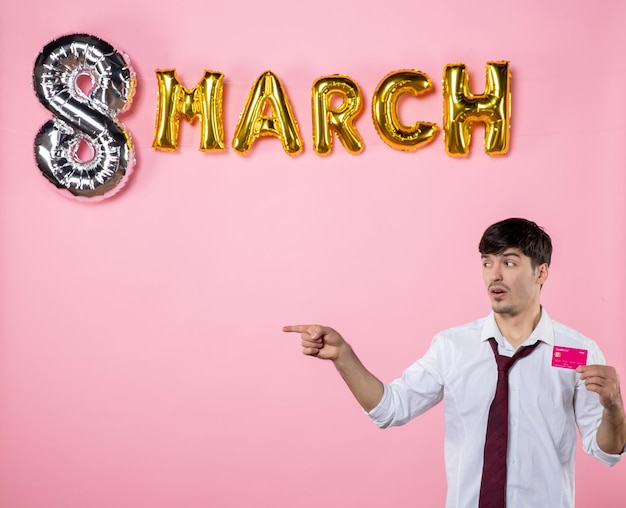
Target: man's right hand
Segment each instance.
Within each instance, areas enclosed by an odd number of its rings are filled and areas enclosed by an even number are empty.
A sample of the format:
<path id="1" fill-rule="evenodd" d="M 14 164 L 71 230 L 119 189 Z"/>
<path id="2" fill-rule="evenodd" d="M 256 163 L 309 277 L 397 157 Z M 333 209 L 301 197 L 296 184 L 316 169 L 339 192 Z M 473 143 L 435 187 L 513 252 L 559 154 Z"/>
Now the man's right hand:
<path id="1" fill-rule="evenodd" d="M 300 333 L 302 349 L 303 354 L 334 361 L 338 359 L 341 351 L 347 347 L 347 343 L 338 332 L 331 328 L 315 324 L 310 325 L 295 325 L 282 327 L 284 332 L 293 332 Z"/>
<path id="2" fill-rule="evenodd" d="M 284 332 L 295 332 L 301 334 L 301 342 L 303 354 L 333 361 L 334 365 L 363 409 L 368 412 L 378 405 L 384 393 L 384 385 L 364 367 L 350 346 L 337 331 L 331 328 L 319 325 L 294 325 L 282 327 Z"/>

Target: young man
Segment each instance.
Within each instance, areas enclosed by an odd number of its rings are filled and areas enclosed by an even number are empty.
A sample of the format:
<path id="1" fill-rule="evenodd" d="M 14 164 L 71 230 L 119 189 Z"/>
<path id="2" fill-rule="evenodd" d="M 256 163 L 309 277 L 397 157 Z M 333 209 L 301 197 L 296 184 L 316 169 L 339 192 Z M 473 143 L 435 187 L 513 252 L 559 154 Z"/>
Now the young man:
<path id="1" fill-rule="evenodd" d="M 608 465 L 614 465 L 623 457 L 626 444 L 626 420 L 616 370 L 606 365 L 602 354 L 595 342 L 551 319 L 540 303 L 540 289 L 548 277 L 552 248 L 550 237 L 536 223 L 523 219 L 507 219 L 488 227 L 479 243 L 484 281 L 492 308 L 488 316 L 471 323 L 444 331 L 435 337 L 427 353 L 390 384 L 384 384 L 364 367 L 348 343 L 333 328 L 317 325 L 286 326 L 283 331 L 301 333 L 302 353 L 332 361 L 359 403 L 380 428 L 406 423 L 443 400 L 445 404 L 445 452 L 448 489 L 446 506 L 458 508 L 546 507 L 574 507 L 574 461 L 577 426 L 581 434 L 584 451 Z M 573 369 L 567 364 L 570 356 L 587 353 L 586 364 Z"/>

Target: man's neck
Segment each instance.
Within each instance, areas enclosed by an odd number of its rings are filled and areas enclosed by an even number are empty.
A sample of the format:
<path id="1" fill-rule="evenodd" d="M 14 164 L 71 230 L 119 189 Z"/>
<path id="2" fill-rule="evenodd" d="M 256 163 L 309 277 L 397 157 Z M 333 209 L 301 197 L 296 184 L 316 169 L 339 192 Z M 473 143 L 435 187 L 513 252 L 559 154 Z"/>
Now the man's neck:
<path id="1" fill-rule="evenodd" d="M 541 306 L 539 305 L 523 313 L 517 314 L 511 314 L 495 313 L 495 319 L 499 329 L 505 339 L 516 349 L 530 336 L 539 322 L 541 317 Z"/>

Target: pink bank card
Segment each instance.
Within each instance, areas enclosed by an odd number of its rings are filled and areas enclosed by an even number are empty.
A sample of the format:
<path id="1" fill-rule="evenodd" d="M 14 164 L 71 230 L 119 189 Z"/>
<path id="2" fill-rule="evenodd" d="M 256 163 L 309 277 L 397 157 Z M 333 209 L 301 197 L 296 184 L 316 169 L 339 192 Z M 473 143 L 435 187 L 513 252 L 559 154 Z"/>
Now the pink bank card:
<path id="1" fill-rule="evenodd" d="M 553 349 L 552 362 L 552 366 L 571 369 L 575 369 L 581 365 L 586 365 L 588 351 L 584 349 L 571 348 L 560 346 L 554 346 Z"/>

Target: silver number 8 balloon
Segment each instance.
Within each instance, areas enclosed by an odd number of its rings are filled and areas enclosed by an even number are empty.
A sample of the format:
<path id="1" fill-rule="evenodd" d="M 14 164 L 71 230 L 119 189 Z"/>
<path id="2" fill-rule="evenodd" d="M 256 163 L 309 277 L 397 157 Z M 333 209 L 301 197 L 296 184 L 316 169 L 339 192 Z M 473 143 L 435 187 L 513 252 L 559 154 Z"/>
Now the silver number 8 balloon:
<path id="1" fill-rule="evenodd" d="M 135 162 L 131 135 L 117 119 L 117 114 L 125 111 L 129 108 L 135 88 L 135 74 L 126 56 L 119 53 L 107 42 L 88 34 L 74 34 L 61 37 L 47 44 L 36 58 L 33 76 L 34 89 L 39 101 L 56 116 L 42 126 L 35 140 L 35 157 L 40 170 L 47 179 L 60 190 L 82 200 L 95 201 L 111 196 L 123 187 L 131 173 Z M 81 145 L 86 145 L 89 157 L 81 156 Z M 78 86 L 81 79 L 91 84 L 91 88 Z"/>

